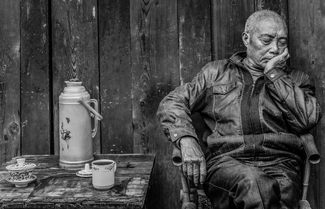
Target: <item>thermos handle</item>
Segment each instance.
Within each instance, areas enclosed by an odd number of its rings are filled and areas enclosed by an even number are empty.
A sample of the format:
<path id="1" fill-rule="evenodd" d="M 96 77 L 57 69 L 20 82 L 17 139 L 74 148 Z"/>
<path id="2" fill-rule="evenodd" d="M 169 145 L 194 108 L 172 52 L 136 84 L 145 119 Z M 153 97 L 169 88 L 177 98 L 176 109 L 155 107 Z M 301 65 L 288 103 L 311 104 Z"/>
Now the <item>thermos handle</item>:
<path id="1" fill-rule="evenodd" d="M 98 128 L 98 121 L 99 119 L 97 115 L 95 113 L 94 116 L 94 129 L 92 131 L 92 138 L 94 138 L 97 132 Z M 90 99 L 90 103 L 94 103 L 94 106 L 97 113 L 98 113 L 98 101 L 95 99 Z"/>
<path id="2" fill-rule="evenodd" d="M 114 173 L 116 171 L 117 165 L 115 161 L 114 164 Z"/>
<path id="3" fill-rule="evenodd" d="M 84 101 L 82 97 L 81 96 L 78 100 L 78 102 L 84 105 L 88 110 L 94 114 L 94 129 L 92 131 L 92 138 L 94 138 L 97 132 L 98 128 L 98 120 L 102 120 L 103 118 L 98 112 L 98 101 L 95 99 L 90 99 L 90 102 L 88 103 L 94 103 L 94 105 L 95 109 L 94 109 L 88 104 Z"/>

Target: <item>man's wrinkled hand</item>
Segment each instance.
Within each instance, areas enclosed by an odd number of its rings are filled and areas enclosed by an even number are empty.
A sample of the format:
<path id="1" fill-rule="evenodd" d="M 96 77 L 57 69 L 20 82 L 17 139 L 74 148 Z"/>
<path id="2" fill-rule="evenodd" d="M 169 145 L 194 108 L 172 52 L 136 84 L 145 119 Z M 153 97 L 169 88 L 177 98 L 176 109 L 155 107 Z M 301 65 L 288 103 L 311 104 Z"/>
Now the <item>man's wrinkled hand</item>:
<path id="1" fill-rule="evenodd" d="M 282 68 L 286 65 L 286 61 L 290 56 L 288 50 L 288 48 L 284 48 L 286 49 L 280 54 L 274 57 L 268 61 L 265 67 L 264 72 L 265 73 L 269 71 L 270 70 L 275 67 Z"/>
<path id="2" fill-rule="evenodd" d="M 195 185 L 202 184 L 203 184 L 206 178 L 206 163 L 205 159 L 204 154 L 200 146 L 194 138 L 190 137 L 185 137 L 181 139 L 180 143 L 182 156 L 183 160 L 183 164 L 182 166 L 184 175 L 194 182 Z"/>

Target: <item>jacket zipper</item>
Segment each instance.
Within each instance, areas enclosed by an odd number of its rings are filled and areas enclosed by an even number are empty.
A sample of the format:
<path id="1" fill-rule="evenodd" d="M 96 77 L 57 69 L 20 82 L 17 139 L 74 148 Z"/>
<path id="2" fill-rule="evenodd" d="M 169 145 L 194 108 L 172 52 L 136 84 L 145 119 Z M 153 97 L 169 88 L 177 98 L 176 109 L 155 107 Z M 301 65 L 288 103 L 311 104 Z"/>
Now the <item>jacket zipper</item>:
<path id="1" fill-rule="evenodd" d="M 251 106 L 251 102 L 253 97 L 253 94 L 255 90 L 255 86 L 259 78 L 259 77 L 255 80 L 254 80 L 252 75 L 251 75 L 253 82 L 251 91 L 250 96 L 249 105 L 250 123 L 252 126 L 251 118 L 252 110 Z M 256 161 L 256 139 L 254 133 L 252 133 L 254 140 L 253 148 L 254 152 L 253 153 L 253 157 L 254 161 Z M 258 166 L 256 164 L 256 162 L 254 162 L 254 166 Z"/>
<path id="2" fill-rule="evenodd" d="M 255 84 L 258 78 L 254 81 L 253 80 L 252 90 L 251 91 L 250 98 L 252 98 L 255 87 Z"/>

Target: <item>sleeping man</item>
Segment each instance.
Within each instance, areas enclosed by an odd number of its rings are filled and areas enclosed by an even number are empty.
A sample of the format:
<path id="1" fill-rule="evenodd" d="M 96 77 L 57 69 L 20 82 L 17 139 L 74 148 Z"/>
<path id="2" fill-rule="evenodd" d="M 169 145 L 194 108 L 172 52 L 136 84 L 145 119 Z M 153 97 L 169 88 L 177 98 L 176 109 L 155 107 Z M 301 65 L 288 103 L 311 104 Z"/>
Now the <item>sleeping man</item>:
<path id="1" fill-rule="evenodd" d="M 273 11 L 262 10 L 252 14 L 247 20 L 242 38 L 247 51 L 235 53 L 231 58 L 207 63 L 191 82 L 178 87 L 170 93 L 161 101 L 157 114 L 165 134 L 181 151 L 183 159 L 183 173 L 196 184 L 201 183 L 214 208 L 227 209 L 241 208 L 252 209 L 288 208 L 292 209 L 297 208 L 300 196 L 301 174 L 301 167 L 303 152 L 302 142 L 299 136 L 308 132 L 316 125 L 320 118 L 320 110 L 314 94 L 314 88 L 308 75 L 300 71 L 291 69 L 286 64 L 289 54 L 287 46 L 288 32 L 286 24 L 282 17 Z M 205 133 L 206 137 L 201 139 L 207 146 L 207 152 L 203 153 L 190 117 L 194 112 L 199 112 L 203 118 L 208 128 Z"/>

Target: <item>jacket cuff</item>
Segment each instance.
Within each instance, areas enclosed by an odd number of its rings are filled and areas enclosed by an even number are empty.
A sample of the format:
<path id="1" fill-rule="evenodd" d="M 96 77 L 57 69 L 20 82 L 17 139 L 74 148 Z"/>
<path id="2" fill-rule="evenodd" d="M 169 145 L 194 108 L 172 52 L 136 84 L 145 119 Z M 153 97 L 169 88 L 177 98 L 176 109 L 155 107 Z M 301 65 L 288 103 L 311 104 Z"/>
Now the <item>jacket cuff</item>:
<path id="1" fill-rule="evenodd" d="M 186 136 L 187 137 L 192 137 L 197 140 L 197 136 L 195 132 L 196 131 L 192 131 L 188 129 L 172 129 L 174 130 L 169 130 L 170 138 L 174 145 L 178 148 L 180 148 L 180 139 Z"/>
<path id="2" fill-rule="evenodd" d="M 272 82 L 273 82 L 279 78 L 280 77 L 286 74 L 285 73 L 284 71 L 280 69 L 275 67 L 275 68 L 270 69 L 269 71 L 265 73 L 265 76 Z"/>

